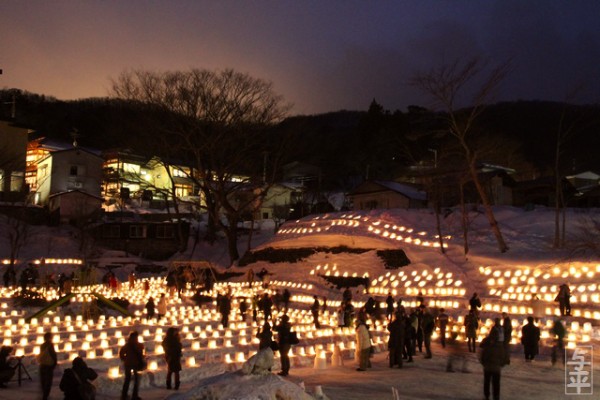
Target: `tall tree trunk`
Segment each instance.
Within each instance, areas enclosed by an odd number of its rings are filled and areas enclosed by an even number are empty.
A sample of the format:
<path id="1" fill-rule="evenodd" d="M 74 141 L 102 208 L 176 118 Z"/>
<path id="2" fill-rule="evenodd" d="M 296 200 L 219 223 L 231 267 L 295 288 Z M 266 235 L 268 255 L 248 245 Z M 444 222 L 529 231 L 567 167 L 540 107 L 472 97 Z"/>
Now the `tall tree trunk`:
<path id="1" fill-rule="evenodd" d="M 469 253 L 468 232 L 468 216 L 465 203 L 464 194 L 464 184 L 461 180 L 460 185 L 460 199 L 461 213 L 461 217 L 463 232 L 463 248 L 465 256 Z"/>
<path id="2" fill-rule="evenodd" d="M 434 203 L 434 207 L 436 219 L 436 228 L 438 236 L 438 241 L 440 246 L 441 254 L 445 254 L 443 235 L 442 236 L 440 217 L 440 207 L 439 202 L 437 199 Z"/>
<path id="3" fill-rule="evenodd" d="M 554 165 L 555 177 L 555 223 L 554 237 L 553 248 L 560 248 L 560 209 L 561 211 L 560 196 L 561 190 L 559 168 L 560 146 L 560 136 L 557 140 L 555 151 L 555 161 Z"/>
<path id="4" fill-rule="evenodd" d="M 228 249 L 230 260 L 230 267 L 236 261 L 240 259 L 237 244 L 237 239 L 238 226 L 237 228 L 238 218 L 232 215 L 228 215 L 227 218 L 228 222 L 228 226 L 224 228 L 228 240 Z"/>
<path id="5" fill-rule="evenodd" d="M 479 179 L 475 162 L 473 158 L 469 164 L 470 173 L 483 205 L 487 219 L 498 244 L 500 252 L 503 253 L 507 251 L 508 247 L 505 242 L 502 235 L 495 217 L 488 197 Z"/>

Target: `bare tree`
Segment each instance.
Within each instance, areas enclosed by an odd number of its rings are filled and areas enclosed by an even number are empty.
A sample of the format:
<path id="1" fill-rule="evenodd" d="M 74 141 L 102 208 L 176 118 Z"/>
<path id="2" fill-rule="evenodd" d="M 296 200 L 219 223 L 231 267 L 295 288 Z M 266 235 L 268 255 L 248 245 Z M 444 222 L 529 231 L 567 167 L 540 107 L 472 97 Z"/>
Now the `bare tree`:
<path id="1" fill-rule="evenodd" d="M 494 68 L 480 86 L 475 91 L 471 101 L 471 108 L 459 110 L 457 104 L 469 85 L 483 73 L 483 66 L 479 59 L 473 59 L 463 64 L 458 61 L 452 64 L 442 66 L 427 73 L 417 75 L 410 81 L 413 85 L 421 89 L 435 100 L 437 106 L 441 106 L 445 114 L 448 132 L 454 137 L 462 149 L 463 154 L 471 178 L 479 195 L 491 228 L 499 247 L 500 252 L 505 252 L 509 249 L 504 240 L 493 212 L 489 198 L 479 178 L 478 169 L 479 154 L 474 131 L 474 124 L 485 108 L 485 103 L 489 98 L 508 72 L 508 63 Z"/>
<path id="2" fill-rule="evenodd" d="M 1 215 L 4 228 L 2 229 L 3 235 L 9 244 L 10 256 L 10 266 L 12 267 L 18 259 L 21 249 L 26 245 L 31 235 L 31 229 L 29 224 L 24 220 L 24 209 L 20 207 L 15 207 L 14 213 L 19 215 Z"/>
<path id="3" fill-rule="evenodd" d="M 585 113 L 579 112 L 575 115 L 569 112 L 570 102 L 574 100 L 582 87 L 577 87 L 566 96 L 560 115 L 557 127 L 554 159 L 555 219 L 555 230 L 553 248 L 561 248 L 565 246 L 566 226 L 566 214 L 565 210 L 567 201 L 564 197 L 564 192 L 563 181 L 566 169 L 563 165 L 563 161 L 564 149 L 568 143 L 572 141 L 576 135 L 597 122 L 597 118 L 586 118 Z"/>
<path id="4" fill-rule="evenodd" d="M 209 226 L 216 226 L 223 230 L 227 236 L 230 259 L 232 263 L 239 258 L 237 247 L 237 228 L 243 214 L 265 195 L 267 186 L 273 181 L 286 142 L 269 134 L 266 128 L 282 119 L 290 106 L 282 105 L 282 98 L 275 93 L 271 83 L 229 69 L 218 72 L 206 70 L 193 69 L 185 72 L 164 72 L 132 71 L 123 73 L 113 84 L 113 91 L 116 96 L 150 105 L 160 110 L 169 112 L 173 116 L 159 133 L 169 143 L 168 149 L 193 168 L 188 175 L 200 188 L 209 217 Z M 269 153 L 269 174 L 265 173 L 263 154 Z M 256 190 L 260 183 L 262 190 Z"/>

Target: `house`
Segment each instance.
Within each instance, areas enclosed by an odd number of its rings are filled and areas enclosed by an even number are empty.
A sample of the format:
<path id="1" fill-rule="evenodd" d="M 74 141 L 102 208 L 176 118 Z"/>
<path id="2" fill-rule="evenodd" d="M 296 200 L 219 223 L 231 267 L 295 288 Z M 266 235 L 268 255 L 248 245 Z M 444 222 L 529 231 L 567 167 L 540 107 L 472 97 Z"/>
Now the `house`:
<path id="1" fill-rule="evenodd" d="M 50 152 L 37 161 L 36 189 L 34 195 L 34 203 L 39 205 L 48 206 L 50 214 L 59 210 L 61 220 L 76 218 L 75 211 L 89 213 L 91 209 L 100 207 L 102 180 L 102 157 L 88 150 L 77 147 L 72 147 L 67 149 Z M 78 192 L 68 196 L 62 195 L 73 191 Z"/>
<path id="2" fill-rule="evenodd" d="M 103 198 L 78 190 L 70 190 L 50 195 L 48 201 L 48 208 L 51 214 L 55 215 L 59 223 L 77 223 L 82 219 L 89 219 L 100 213 L 102 209 Z"/>
<path id="3" fill-rule="evenodd" d="M 259 215 L 257 215 L 255 219 L 287 219 L 291 211 L 295 204 L 302 200 L 303 192 L 303 185 L 298 183 L 279 183 L 271 186 L 269 189 L 260 206 Z"/>
<path id="4" fill-rule="evenodd" d="M 580 191 L 584 192 L 588 190 L 594 189 L 600 185 L 600 175 L 599 175 L 592 171 L 586 171 L 574 175 L 566 176 L 565 179 L 571 183 L 573 187 Z"/>
<path id="5" fill-rule="evenodd" d="M 133 221 L 109 221 L 97 226 L 93 230 L 93 236 L 99 244 L 116 250 L 120 250 L 152 259 L 164 259 L 170 257 L 180 249 L 181 243 L 187 243 L 190 230 L 190 226 L 189 222 L 182 221 L 176 222 L 154 222 L 137 220 Z"/>
<path id="6" fill-rule="evenodd" d="M 365 181 L 351 192 L 348 196 L 351 200 L 353 204 L 353 210 L 389 209 L 396 208 L 423 208 L 427 207 L 427 194 L 412 185 L 389 181 Z"/>
<path id="7" fill-rule="evenodd" d="M 513 206 L 521 206 L 530 207 L 534 205 L 554 206 L 556 197 L 556 187 L 555 178 L 547 176 L 532 180 L 522 181 L 516 182 L 513 192 Z M 572 184 L 567 180 L 563 178 L 562 185 L 562 194 L 565 199 L 569 199 L 574 197 L 576 191 Z"/>
<path id="8" fill-rule="evenodd" d="M 26 192 L 25 180 L 26 160 L 26 153 L 28 137 L 30 130 L 16 126 L 10 122 L 6 121 L 0 121 L 0 200 L 15 200 L 20 196 L 15 194 L 22 194 Z"/>

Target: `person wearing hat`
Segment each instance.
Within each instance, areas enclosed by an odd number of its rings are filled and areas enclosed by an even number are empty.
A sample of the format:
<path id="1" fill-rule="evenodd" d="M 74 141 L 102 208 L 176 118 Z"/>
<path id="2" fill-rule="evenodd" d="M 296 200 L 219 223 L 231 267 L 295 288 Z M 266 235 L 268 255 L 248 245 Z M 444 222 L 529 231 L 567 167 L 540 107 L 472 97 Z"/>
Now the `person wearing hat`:
<path id="1" fill-rule="evenodd" d="M 290 368 L 289 352 L 291 348 L 290 340 L 289 340 L 291 329 L 291 325 L 289 322 L 289 318 L 285 313 L 281 318 L 281 322 L 274 328 L 278 335 L 278 344 L 280 354 L 281 366 L 281 371 L 277 374 L 283 376 L 288 376 Z"/>

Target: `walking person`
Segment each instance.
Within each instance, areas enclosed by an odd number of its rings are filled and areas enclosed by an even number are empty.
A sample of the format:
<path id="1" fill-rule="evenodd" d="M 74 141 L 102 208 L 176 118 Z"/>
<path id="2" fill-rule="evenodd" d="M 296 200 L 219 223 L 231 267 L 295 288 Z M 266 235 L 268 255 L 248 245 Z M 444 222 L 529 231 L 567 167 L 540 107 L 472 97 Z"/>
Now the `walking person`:
<path id="1" fill-rule="evenodd" d="M 320 304 L 317 295 L 314 295 L 313 298 L 314 300 L 312 305 L 310 309 L 313 319 L 313 321 L 315 329 L 320 329 L 321 327 L 319 321 L 319 313 L 321 305 Z"/>
<path id="2" fill-rule="evenodd" d="M 481 309 L 482 305 L 481 301 L 477 293 L 475 291 L 469 301 L 469 306 L 471 311 L 472 309 L 477 317 L 478 319 L 479 317 L 479 309 Z"/>
<path id="3" fill-rule="evenodd" d="M 39 374 L 42 392 L 42 400 L 48 400 L 53 382 L 54 371 L 57 365 L 57 355 L 52 342 L 52 336 L 51 332 L 46 332 L 43 337 L 45 339 L 40 347 L 40 352 L 38 356 Z"/>
<path id="4" fill-rule="evenodd" d="M 443 348 L 447 347 L 446 346 L 446 331 L 449 319 L 449 316 L 445 313 L 445 309 L 441 307 L 440 312 L 440 313 L 437 317 L 437 325 L 440 331 L 440 342 Z"/>
<path id="5" fill-rule="evenodd" d="M 282 370 L 277 375 L 284 376 L 289 376 L 290 364 L 289 354 L 291 347 L 290 339 L 291 325 L 289 322 L 289 317 L 285 314 L 281 316 L 281 321 L 278 325 L 274 326 L 277 333 L 279 350 Z"/>
<path id="6" fill-rule="evenodd" d="M 479 324 L 478 318 L 475 313 L 475 309 L 471 309 L 465 319 L 464 326 L 465 324 L 465 331 L 468 343 L 469 352 L 476 352 L 476 343 L 477 331 Z"/>
<path id="7" fill-rule="evenodd" d="M 538 323 L 541 317 L 545 316 L 545 309 L 544 304 L 537 294 L 534 294 L 531 299 L 531 304 L 532 312 L 534 319 L 535 323 Z"/>
<path id="8" fill-rule="evenodd" d="M 394 313 L 394 308 L 395 302 L 392 296 L 392 292 L 388 292 L 388 295 L 386 299 L 386 317 L 388 321 L 391 321 Z"/>
<path id="9" fill-rule="evenodd" d="M 403 356 L 406 328 L 405 324 L 406 324 L 405 316 L 400 312 L 396 312 L 392 321 L 388 324 L 387 329 L 390 333 L 388 342 L 389 358 L 389 367 L 392 368 L 396 365 L 401 369 L 403 365 Z"/>
<path id="10" fill-rule="evenodd" d="M 166 315 L 167 311 L 167 302 L 166 297 L 164 293 L 162 293 L 160 297 L 156 307 L 157 315 L 159 320 L 163 318 Z"/>
<path id="11" fill-rule="evenodd" d="M 72 368 L 66 368 L 60 382 L 59 387 L 64 393 L 64 400 L 84 400 L 81 394 L 82 388 L 88 386 L 90 391 L 95 391 L 94 385 L 90 383 L 99 376 L 93 369 L 88 367 L 82 357 L 75 357 L 72 362 Z M 89 395 L 94 396 L 93 394 L 88 392 Z"/>
<path id="12" fill-rule="evenodd" d="M 133 389 L 131 400 L 142 400 L 139 396 L 139 372 L 145 368 L 144 363 L 144 345 L 138 342 L 139 333 L 133 330 L 130 334 L 126 343 L 119 351 L 119 357 L 123 364 L 125 376 L 121 396 L 121 400 L 127 400 L 128 393 L 132 375 L 134 380 Z"/>
<path id="13" fill-rule="evenodd" d="M 551 362 L 553 366 L 556 364 L 559 353 L 564 363 L 565 359 L 564 343 L 564 339 L 566 335 L 566 330 L 560 319 L 555 319 L 553 325 L 551 329 L 551 333 L 555 336 L 555 344 L 553 345 L 551 357 Z"/>
<path id="14" fill-rule="evenodd" d="M 166 388 L 171 390 L 172 386 L 172 377 L 174 374 L 174 389 L 178 390 L 180 386 L 180 372 L 182 368 L 181 360 L 182 356 L 182 345 L 178 329 L 174 327 L 170 327 L 167 331 L 162 343 L 164 351 L 164 355 L 167 365 Z"/>
<path id="15" fill-rule="evenodd" d="M 356 352 L 355 356 L 359 363 L 357 371 L 364 371 L 368 368 L 370 363 L 369 359 L 371 346 L 369 330 L 366 323 L 366 317 L 365 313 L 359 313 L 355 323 L 356 325 Z"/>
<path id="16" fill-rule="evenodd" d="M 534 318 L 530 316 L 527 319 L 527 324 L 523 326 L 522 331 L 521 343 L 523 344 L 525 357 L 526 362 L 530 362 L 534 360 L 535 356 L 539 353 L 540 329 L 534 325 Z"/>
<path id="17" fill-rule="evenodd" d="M 272 330 L 270 325 L 268 321 L 265 321 L 263 325 L 262 329 L 260 329 L 256 336 L 259 340 L 259 351 L 270 346 L 273 351 L 277 350 L 276 346 L 273 346 Z"/>
<path id="18" fill-rule="evenodd" d="M 434 318 L 425 305 L 421 305 L 422 315 L 422 321 L 421 321 L 423 333 L 423 340 L 425 347 L 426 352 L 425 359 L 432 359 L 431 342 L 431 338 L 433 333 L 435 329 L 435 320 Z"/>
<path id="19" fill-rule="evenodd" d="M 147 319 L 153 319 L 156 313 L 155 308 L 156 310 L 156 305 L 155 305 L 153 297 L 149 297 L 148 301 L 146 302 L 145 306 L 147 317 Z"/>
<path id="20" fill-rule="evenodd" d="M 561 316 L 571 316 L 571 307 L 570 302 L 571 292 L 569 286 L 564 282 L 559 288 L 559 292 L 556 297 L 555 301 L 559 302 L 559 307 Z"/>
<path id="21" fill-rule="evenodd" d="M 512 336 L 512 322 L 510 318 L 506 312 L 502 312 L 502 325 L 504 336 L 504 341 L 503 341 L 505 353 L 505 365 L 510 365 L 510 352 L 511 354 L 510 344 Z"/>
<path id="22" fill-rule="evenodd" d="M 283 306 L 284 308 L 284 313 L 287 313 L 289 306 L 291 298 L 291 293 L 288 288 L 285 288 L 282 295 Z"/>
<path id="23" fill-rule="evenodd" d="M 406 328 L 405 339 L 405 352 L 402 358 L 407 358 L 407 362 L 413 362 L 413 356 L 416 355 L 416 342 L 418 323 L 418 318 L 414 312 L 407 316 L 405 321 Z M 399 310 L 403 310 L 403 308 Z"/>
<path id="24" fill-rule="evenodd" d="M 496 335 L 491 334 L 483 340 L 481 344 L 481 350 L 480 361 L 483 366 L 484 372 L 484 396 L 486 400 L 490 400 L 490 384 L 492 389 L 493 400 L 500 400 L 500 391 L 501 369 L 503 367 L 505 358 L 503 344 L 497 340 Z"/>

